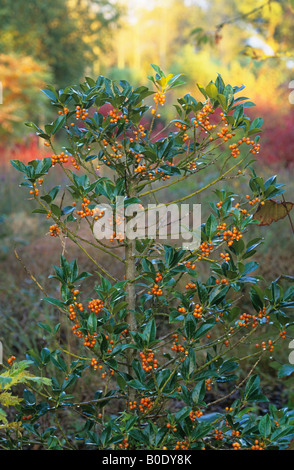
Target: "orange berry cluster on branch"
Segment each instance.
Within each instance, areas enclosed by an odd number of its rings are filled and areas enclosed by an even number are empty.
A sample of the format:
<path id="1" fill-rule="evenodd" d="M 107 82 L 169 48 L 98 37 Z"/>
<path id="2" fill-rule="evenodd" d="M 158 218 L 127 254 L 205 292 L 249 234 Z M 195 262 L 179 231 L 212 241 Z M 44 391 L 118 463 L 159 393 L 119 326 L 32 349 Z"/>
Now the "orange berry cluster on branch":
<path id="1" fill-rule="evenodd" d="M 51 160 L 52 166 L 53 166 L 58 163 L 67 163 L 68 161 L 69 156 L 63 152 L 62 152 L 58 155 L 54 155 L 56 154 L 51 155 Z"/>
<path id="2" fill-rule="evenodd" d="M 185 355 L 188 355 L 188 351 L 185 348 L 185 347 L 180 344 L 176 344 L 178 343 L 178 336 L 177 334 L 173 334 L 172 336 L 174 339 L 174 340 L 172 344 L 171 350 L 177 352 L 184 352 Z"/>
<path id="3" fill-rule="evenodd" d="M 157 105 L 158 102 L 160 105 L 164 105 L 165 101 L 165 94 L 164 94 L 161 92 L 156 92 L 154 95 L 153 99 Z"/>
<path id="4" fill-rule="evenodd" d="M 282 339 L 285 339 L 286 337 L 286 330 L 285 330 L 281 332 L 280 335 Z"/>
<path id="5" fill-rule="evenodd" d="M 236 134 L 229 132 L 229 128 L 225 126 L 226 127 L 222 127 L 221 132 L 218 132 L 217 135 L 218 137 L 223 139 L 224 142 L 226 142 L 234 136 Z"/>
<path id="6" fill-rule="evenodd" d="M 137 401 L 135 400 L 136 401 L 131 401 L 129 402 L 129 406 L 130 410 L 136 409 L 137 407 Z"/>
<path id="7" fill-rule="evenodd" d="M 229 262 L 230 261 L 230 257 L 229 253 L 220 253 L 220 256 L 225 262 Z"/>
<path id="8" fill-rule="evenodd" d="M 159 286 L 159 283 L 162 281 L 163 277 L 161 273 L 159 272 L 157 272 L 155 280 L 155 282 L 154 286 L 153 286 L 151 291 L 148 292 L 149 295 L 155 295 L 159 296 L 162 295 L 162 290 Z"/>
<path id="9" fill-rule="evenodd" d="M 35 188 L 31 190 L 28 192 L 32 195 L 38 196 L 37 195 L 39 194 L 39 190 L 40 189 L 36 188 L 36 183 L 33 183 L 33 188 Z"/>
<path id="10" fill-rule="evenodd" d="M 193 316 L 198 319 L 200 319 L 202 316 L 203 310 L 202 306 L 201 306 L 198 304 L 196 304 L 194 308 Z"/>
<path id="11" fill-rule="evenodd" d="M 109 114 L 110 118 L 111 116 L 110 123 L 118 123 L 122 118 L 125 122 L 129 122 L 126 115 L 124 114 L 119 114 L 119 113 L 118 109 L 115 108 L 111 110 L 110 109 Z"/>
<path id="12" fill-rule="evenodd" d="M 200 410 L 196 410 L 194 411 L 192 410 L 189 414 L 190 419 L 193 421 L 197 420 L 197 418 L 200 418 L 203 414 L 204 413 Z"/>
<path id="13" fill-rule="evenodd" d="M 99 369 L 98 368 L 98 360 L 96 358 L 92 358 L 90 364 L 93 368 L 95 370 Z"/>
<path id="14" fill-rule="evenodd" d="M 150 371 L 154 369 L 157 369 L 158 365 L 158 361 L 155 359 L 154 358 L 154 353 L 150 350 L 149 350 L 145 352 L 140 352 L 139 354 L 141 358 L 142 363 L 142 367 L 146 372 Z"/>
<path id="15" fill-rule="evenodd" d="M 209 242 L 210 243 L 204 242 L 202 242 L 200 246 L 200 248 L 202 252 L 203 253 L 198 256 L 198 259 L 201 259 L 203 257 L 207 257 L 213 249 L 213 244 Z"/>
<path id="16" fill-rule="evenodd" d="M 210 378 L 205 380 L 206 390 L 209 391 L 211 390 L 211 380 Z"/>
<path id="17" fill-rule="evenodd" d="M 234 450 L 239 450 L 241 446 L 242 445 L 238 442 L 234 442 L 233 441 L 232 446 Z"/>
<path id="18" fill-rule="evenodd" d="M 255 154 L 259 152 L 260 148 L 260 144 L 256 143 L 248 137 L 244 137 L 238 141 L 238 144 L 241 145 L 243 143 L 247 143 L 245 144 L 250 145 L 252 146 L 252 150 L 251 148 L 250 153 Z"/>
<path id="19" fill-rule="evenodd" d="M 258 320 L 256 316 L 254 315 L 249 314 L 245 313 L 242 313 L 239 318 L 239 322 L 238 323 L 239 327 L 248 327 L 252 320 L 252 326 L 253 328 L 257 326 L 258 324 Z"/>
<path id="20" fill-rule="evenodd" d="M 195 283 L 189 282 L 185 287 L 185 289 L 192 289 L 196 288 L 196 284 Z"/>
<path id="21" fill-rule="evenodd" d="M 96 339 L 97 333 L 93 333 L 92 335 L 90 334 L 84 336 L 84 346 L 91 348 L 93 348 L 96 343 Z"/>
<path id="22" fill-rule="evenodd" d="M 266 307 L 264 307 L 259 311 L 258 316 L 258 318 L 261 319 L 265 318 L 266 319 L 266 323 L 269 323 L 270 317 L 267 313 Z"/>
<path id="23" fill-rule="evenodd" d="M 7 360 L 7 361 L 10 366 L 13 365 L 14 361 L 15 363 L 16 357 L 12 355 L 13 356 L 10 356 Z"/>
<path id="24" fill-rule="evenodd" d="M 74 335 L 75 335 L 79 338 L 82 338 L 83 336 L 82 332 L 80 331 L 80 327 L 81 327 L 79 322 L 77 321 L 72 327 L 71 329 Z"/>
<path id="25" fill-rule="evenodd" d="M 166 427 L 173 432 L 176 432 L 177 430 L 176 426 L 173 425 L 169 423 L 168 424 L 167 422 Z"/>
<path id="26" fill-rule="evenodd" d="M 264 340 L 261 344 L 261 346 L 257 343 L 256 346 L 257 348 L 260 347 L 262 348 L 263 351 L 266 351 L 268 349 L 269 352 L 272 352 L 274 348 L 273 342 L 272 340 L 268 340 L 268 346 Z"/>
<path id="27" fill-rule="evenodd" d="M 178 310 L 180 313 L 185 313 L 188 311 L 183 307 L 179 307 Z"/>
<path id="28" fill-rule="evenodd" d="M 54 224 L 49 227 L 50 236 L 57 237 L 59 235 L 60 231 L 60 230 L 57 224 Z"/>
<path id="29" fill-rule="evenodd" d="M 84 108 L 80 108 L 82 107 L 78 105 L 75 110 L 76 112 L 76 119 L 82 118 L 80 119 L 85 120 L 88 115 L 88 111 Z"/>
<path id="30" fill-rule="evenodd" d="M 219 224 L 217 227 L 217 231 L 218 229 L 217 235 L 220 236 L 222 230 L 223 231 L 225 230 L 227 225 L 226 223 L 221 223 L 223 224 Z"/>
<path id="31" fill-rule="evenodd" d="M 80 169 L 80 167 L 75 158 L 73 156 L 71 159 L 71 162 L 75 169 L 78 170 Z"/>
<path id="32" fill-rule="evenodd" d="M 31 413 L 30 415 L 24 416 L 22 418 L 23 421 L 28 420 L 30 420 L 32 417 Z"/>
<path id="33" fill-rule="evenodd" d="M 89 209 L 89 207 L 88 207 L 91 202 L 90 200 L 85 197 L 83 200 L 82 205 L 81 203 L 82 210 L 76 212 L 81 218 L 91 216 L 94 214 L 93 209 Z"/>
<path id="34" fill-rule="evenodd" d="M 63 114 L 66 115 L 69 113 L 69 109 L 65 106 L 63 109 L 63 111 L 61 110 L 58 111 L 58 114 L 61 115 Z"/>
<path id="35" fill-rule="evenodd" d="M 235 227 L 234 226 L 232 230 L 227 230 L 223 232 L 223 240 L 226 241 L 227 241 L 228 246 L 231 246 L 233 244 L 234 240 L 238 240 L 243 237 L 242 236 L 241 232 Z"/>
<path id="36" fill-rule="evenodd" d="M 263 200 L 262 203 L 260 199 L 261 198 L 255 197 L 253 199 L 248 201 L 248 204 L 252 206 L 256 204 L 257 203 L 261 202 L 262 205 L 264 205 L 264 204 Z M 248 195 L 246 195 L 246 199 L 250 199 L 250 196 Z"/>
<path id="37" fill-rule="evenodd" d="M 115 372 L 114 371 L 113 369 L 109 369 L 109 370 L 104 372 L 101 376 L 102 379 L 105 379 L 108 375 L 113 376 Z"/>
<path id="38" fill-rule="evenodd" d="M 189 448 L 189 443 L 186 438 L 185 440 L 179 441 L 176 442 L 176 447 L 175 445 L 174 450 L 188 450 Z"/>
<path id="39" fill-rule="evenodd" d="M 223 437 L 223 432 L 221 430 L 215 429 L 214 432 L 214 438 L 217 440 L 222 440 L 224 436 Z"/>
<path id="40" fill-rule="evenodd" d="M 240 155 L 240 151 L 236 143 L 229 145 L 229 149 L 231 150 L 231 154 L 233 158 L 237 158 L 238 155 Z"/>
<path id="41" fill-rule="evenodd" d="M 176 127 L 180 130 L 184 130 L 184 132 L 187 128 L 187 127 L 186 125 L 179 122 L 175 122 L 174 126 L 175 124 L 175 128 Z"/>
<path id="42" fill-rule="evenodd" d="M 119 443 L 119 447 L 122 448 L 128 448 L 129 446 L 128 439 L 126 438 L 124 438 L 122 442 L 123 443 Z"/>
<path id="43" fill-rule="evenodd" d="M 196 266 L 197 265 L 193 264 L 189 261 L 185 263 L 185 266 L 189 269 L 190 269 L 194 270 Z"/>
<path id="44" fill-rule="evenodd" d="M 255 439 L 254 445 L 251 446 L 251 449 L 254 450 L 265 450 L 266 446 L 264 442 L 256 440 Z"/>
<path id="45" fill-rule="evenodd" d="M 97 315 L 99 314 L 102 309 L 103 309 L 104 305 L 103 301 L 99 299 L 94 299 L 90 301 L 89 301 L 88 305 L 88 309 L 92 312 L 93 312 Z"/>
<path id="46" fill-rule="evenodd" d="M 140 399 L 139 410 L 144 413 L 147 413 L 149 409 L 151 409 L 153 407 L 154 401 L 151 400 L 151 398 L 144 397 Z"/>
<path id="47" fill-rule="evenodd" d="M 77 315 L 76 311 L 75 310 L 73 305 L 71 303 L 69 306 L 69 318 L 72 322 L 73 321 L 76 319 Z"/>
<path id="48" fill-rule="evenodd" d="M 214 113 L 215 112 L 211 104 L 206 104 L 202 109 L 202 110 L 197 113 L 196 118 L 194 121 L 194 126 L 197 128 L 200 124 L 205 130 L 210 130 L 216 127 L 215 123 L 212 125 L 209 120 L 209 115 Z"/>

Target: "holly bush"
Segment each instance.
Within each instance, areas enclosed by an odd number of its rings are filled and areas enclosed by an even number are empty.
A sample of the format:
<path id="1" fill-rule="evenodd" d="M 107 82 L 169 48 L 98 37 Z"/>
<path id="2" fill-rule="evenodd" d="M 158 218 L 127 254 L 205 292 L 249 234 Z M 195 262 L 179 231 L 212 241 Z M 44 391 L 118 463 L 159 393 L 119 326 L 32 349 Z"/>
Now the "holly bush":
<path id="1" fill-rule="evenodd" d="M 288 335 L 287 329 L 293 324 L 288 313 L 294 305 L 294 286 L 282 286 L 283 276 L 267 285 L 258 273 L 258 263 L 252 259 L 262 241 L 261 237 L 252 239 L 251 230 L 258 221 L 258 213 L 286 189 L 274 176 L 266 180 L 256 174 L 252 165 L 260 150 L 261 118 L 250 120 L 245 110 L 253 104 L 238 93 L 245 87 L 226 85 L 220 75 L 206 86 L 197 85 L 198 100 L 190 94 L 177 99 L 174 109 L 175 117 L 164 127 L 165 136 L 155 130 L 162 106 L 172 106 L 169 92 L 183 83 L 181 75 L 164 74 L 160 67 L 152 64 L 151 89 L 146 86 L 134 88 L 126 81 L 114 82 L 100 75 L 97 80 L 86 78 L 84 83 L 57 91 L 51 85 L 43 91 L 56 111 L 56 119 L 42 129 L 33 123 L 27 123 L 52 151 L 52 156 L 25 164 L 15 159 L 10 163 L 24 175 L 23 188 L 36 205 L 35 211 L 47 217 L 50 224 L 48 235 L 61 240 L 60 263 L 49 276 L 59 295 L 43 298 L 59 313 L 55 325 L 39 324 L 48 338 L 54 338 L 56 350 L 48 347 L 28 351 L 26 359 L 35 373 L 51 380 L 26 386 L 22 400 L 16 404 L 14 421 L 23 423 L 17 434 L 8 428 L 1 435 L 1 446 L 7 448 L 26 448 L 32 441 L 45 449 L 107 449 L 115 450 L 286 449 L 294 435 L 293 411 L 287 407 L 279 409 L 264 394 L 259 373 Z M 127 236 L 121 229 L 123 223 L 134 221 L 127 209 L 133 206 L 146 212 L 147 202 L 156 201 L 159 193 L 175 196 L 170 204 L 179 205 L 189 199 L 197 203 L 197 196 L 204 193 L 209 203 L 202 214 L 200 244 L 191 248 L 172 238 L 172 230 L 163 241 L 159 237 Z M 93 267 L 87 271 L 80 270 L 77 259 L 71 259 L 67 243 L 74 243 Z M 64 349 L 62 330 L 69 324 L 76 339 L 77 351 Z M 248 180 L 248 194 L 236 194 L 230 185 L 231 181 L 241 177 Z M 58 166 L 63 175 L 61 184 L 53 187 L 46 185 L 47 175 L 58 171 Z M 88 380 L 96 390 L 91 397 L 80 394 L 81 384 Z M 293 366 L 285 364 L 279 377 L 292 373 Z M 97 227 L 107 235 L 103 240 L 97 234 Z M 17 367 L 13 357 L 7 368 Z M 195 182 L 191 187 L 184 183 L 189 179 Z M 123 202 L 117 210 L 118 196 Z M 114 215 L 109 221 L 109 207 Z M 106 230 L 108 220 L 112 231 Z M 181 188 L 181 196 L 174 188 Z"/>

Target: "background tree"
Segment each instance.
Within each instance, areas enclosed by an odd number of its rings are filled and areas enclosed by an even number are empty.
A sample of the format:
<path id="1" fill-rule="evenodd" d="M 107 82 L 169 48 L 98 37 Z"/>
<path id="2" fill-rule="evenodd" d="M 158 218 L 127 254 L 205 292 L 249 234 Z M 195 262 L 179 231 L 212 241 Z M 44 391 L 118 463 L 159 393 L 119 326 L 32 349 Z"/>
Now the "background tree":
<path id="1" fill-rule="evenodd" d="M 83 76 L 85 71 L 90 69 L 106 44 L 106 38 L 111 28 L 116 22 L 118 15 L 118 9 L 107 0 L 61 0 L 57 2 L 38 0 L 27 2 L 23 0 L 17 0 L 13 3 L 7 0 L 2 0 L 0 10 L 0 21 L 1 25 L 0 42 L 1 49 L 7 53 L 16 53 L 28 55 L 49 65 L 53 73 L 53 80 L 58 87 L 62 87 L 66 83 L 79 81 Z"/>

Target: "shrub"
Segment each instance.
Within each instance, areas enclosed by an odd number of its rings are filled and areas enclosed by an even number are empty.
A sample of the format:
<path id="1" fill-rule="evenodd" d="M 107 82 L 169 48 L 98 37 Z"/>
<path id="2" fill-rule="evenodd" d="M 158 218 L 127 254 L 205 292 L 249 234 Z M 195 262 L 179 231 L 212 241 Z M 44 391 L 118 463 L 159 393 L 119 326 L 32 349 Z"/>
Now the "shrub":
<path id="1" fill-rule="evenodd" d="M 90 78 L 78 87 L 68 87 L 59 91 L 50 86 L 44 91 L 59 115 L 43 129 L 28 123 L 53 151 L 52 157 L 25 163 L 13 159 L 12 165 L 25 175 L 23 185 L 37 205 L 35 210 L 50 219 L 49 235 L 61 239 L 62 252 L 59 265 L 50 276 L 59 287 L 61 295 L 44 298 L 59 311 L 59 322 L 54 326 L 39 324 L 56 343 L 56 349 L 43 348 L 28 352 L 27 359 L 51 384 L 33 386 L 17 407 L 16 422 L 29 415 L 30 419 L 22 423 L 22 448 L 32 439 L 46 449 L 181 449 L 285 449 L 293 437 L 293 411 L 285 407 L 280 409 L 268 400 L 263 392 L 258 368 L 273 355 L 285 338 L 292 323 L 287 313 L 293 305 L 294 287 L 282 287 L 282 278 L 265 287 L 258 273 L 258 265 L 252 258 L 263 240 L 250 237 L 251 228 L 258 220 L 256 213 L 285 190 L 272 176 L 265 182 L 251 167 L 258 153 L 262 121 L 259 117 L 252 121 L 245 115 L 247 98 L 236 96 L 244 87 L 225 85 L 220 75 L 205 87 L 198 85 L 204 101 L 197 101 L 190 93 L 178 99 L 175 108 L 176 118 L 167 124 L 168 136 L 161 138 L 153 130 L 169 90 L 182 84 L 181 76 L 165 75 L 158 66 L 152 65 L 155 75 L 149 77 L 156 91 L 143 86 L 134 89 L 127 81 L 114 82 L 100 75 L 96 81 Z M 173 237 L 173 223 L 167 223 L 172 233 L 163 241 L 156 237 L 133 237 L 121 231 L 122 224 L 139 222 L 127 208 L 145 211 L 147 204 L 161 192 L 201 172 L 203 176 L 203 185 L 172 202 L 176 205 L 216 188 L 211 195 L 209 215 L 201 225 L 201 243 L 195 247 L 185 246 Z M 93 265 L 92 272 L 80 271 L 77 259 L 71 259 L 66 247 L 67 239 L 76 244 Z M 230 179 L 248 176 L 249 188 L 247 196 L 236 194 L 225 187 Z M 67 351 L 63 344 L 63 327 L 69 323 L 79 344 L 76 351 Z M 46 175 L 59 165 L 67 179 L 53 188 L 46 187 Z M 89 401 L 79 395 L 79 384 L 88 379 L 98 388 Z M 19 446 L 17 435 L 9 430 L 2 438 L 2 447 Z M 102 240 L 96 233 L 112 228 L 108 240 Z M 294 371 L 292 365 L 285 365 L 279 373 L 281 377 Z M 99 253 L 110 257 L 107 265 L 101 265 Z M 57 150 L 59 133 L 66 142 L 61 150 Z M 94 278 L 92 295 L 84 294 Z M 110 208 L 115 215 L 108 220 Z M 119 195 L 123 203 L 117 206 Z"/>

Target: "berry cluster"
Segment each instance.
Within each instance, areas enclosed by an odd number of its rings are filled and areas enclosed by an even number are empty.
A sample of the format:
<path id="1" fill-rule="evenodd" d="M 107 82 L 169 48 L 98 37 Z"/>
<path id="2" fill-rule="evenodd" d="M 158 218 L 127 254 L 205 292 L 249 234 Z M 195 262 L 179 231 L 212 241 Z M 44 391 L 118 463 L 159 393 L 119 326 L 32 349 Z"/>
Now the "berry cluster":
<path id="1" fill-rule="evenodd" d="M 60 163 L 67 163 L 68 161 L 69 155 L 64 153 L 65 152 L 62 152 L 58 155 L 54 155 L 56 154 L 51 155 L 51 161 L 53 168 L 55 164 Z"/>
<path id="2" fill-rule="evenodd" d="M 13 365 L 13 364 L 16 359 L 16 357 L 12 355 L 13 356 L 10 356 L 7 360 L 7 361 L 10 366 Z"/>
<path id="3" fill-rule="evenodd" d="M 242 313 L 239 318 L 239 322 L 238 323 L 239 327 L 249 327 L 252 320 L 252 326 L 253 328 L 257 326 L 258 324 L 258 320 L 256 316 L 254 315 L 243 313 Z"/>
<path id="4" fill-rule="evenodd" d="M 174 449 L 175 450 L 188 450 L 189 448 L 189 443 L 186 438 L 185 440 L 179 441 L 177 441 L 175 446 Z"/>
<path id="5" fill-rule="evenodd" d="M 99 299 L 94 299 L 90 301 L 89 301 L 88 305 L 88 309 L 92 312 L 93 312 L 97 315 L 99 314 L 102 309 L 103 309 L 104 305 L 103 301 Z"/>
<path id="6" fill-rule="evenodd" d="M 227 230 L 223 232 L 223 237 L 224 241 L 227 241 L 228 246 L 231 246 L 233 244 L 234 240 L 238 240 L 243 237 L 242 236 L 241 232 L 235 227 L 234 226 L 232 230 Z"/>
<path id="7" fill-rule="evenodd" d="M 84 108 L 80 108 L 82 107 L 78 105 L 75 110 L 76 114 L 76 119 L 80 119 L 85 120 L 88 115 L 88 111 Z"/>
<path id="8" fill-rule="evenodd" d="M 88 207 L 91 202 L 87 197 L 83 198 L 83 202 L 81 204 L 82 210 L 76 212 L 81 218 L 91 216 L 93 216 L 93 209 L 91 209 Z"/>
<path id="9" fill-rule="evenodd" d="M 185 347 L 180 344 L 176 344 L 178 343 L 178 336 L 177 334 L 173 334 L 172 336 L 174 339 L 173 343 L 172 344 L 171 350 L 179 353 L 184 352 L 185 356 L 188 355 L 188 351 L 185 348 Z"/>
<path id="10" fill-rule="evenodd" d="M 166 427 L 173 432 L 176 432 L 177 430 L 176 426 L 173 425 L 169 423 L 168 424 L 167 422 Z"/>
<path id="11" fill-rule="evenodd" d="M 30 415 L 24 416 L 22 418 L 23 421 L 28 420 L 30 420 L 32 417 L 31 413 Z"/>
<path id="12" fill-rule="evenodd" d="M 163 278 L 162 274 L 159 272 L 157 272 L 155 280 L 155 283 L 151 290 L 151 291 L 148 292 L 149 295 L 155 295 L 159 296 L 162 295 L 162 290 L 159 285 Z"/>
<path id="13" fill-rule="evenodd" d="M 54 224 L 49 227 L 50 236 L 57 237 L 59 235 L 60 231 L 60 230 L 57 224 Z"/>
<path id="14" fill-rule="evenodd" d="M 225 262 L 229 262 L 230 261 L 230 257 L 229 253 L 220 253 L 220 256 Z"/>
<path id="15" fill-rule="evenodd" d="M 62 109 L 64 110 L 59 110 L 58 113 L 60 115 L 65 114 L 63 115 L 67 115 L 69 112 L 69 110 L 66 106 Z"/>
<path id="16" fill-rule="evenodd" d="M 122 442 L 123 443 L 119 443 L 119 447 L 122 448 L 128 448 L 129 446 L 128 439 L 126 438 L 124 438 Z"/>
<path id="17" fill-rule="evenodd" d="M 38 196 L 39 192 L 39 190 L 36 186 L 36 183 L 33 183 L 33 189 L 28 192 L 32 195 Z"/>
<path id="18" fill-rule="evenodd" d="M 202 316 L 203 310 L 202 306 L 201 306 L 198 304 L 196 304 L 194 308 L 193 316 L 198 319 L 200 319 Z"/>
<path id="19" fill-rule="evenodd" d="M 260 347 L 262 348 L 263 351 L 269 350 L 267 351 L 272 352 L 274 348 L 273 342 L 272 340 L 268 340 L 268 341 L 267 345 L 265 341 L 264 340 L 261 344 L 261 346 L 257 343 L 256 346 L 257 348 Z"/>
<path id="20" fill-rule="evenodd" d="M 155 93 L 153 98 L 155 103 L 157 104 L 159 103 L 160 105 L 164 105 L 165 101 L 165 94 L 164 94 L 161 92 L 157 92 Z"/>
<path id="21" fill-rule="evenodd" d="M 196 284 L 191 282 L 190 282 L 184 287 L 187 289 L 192 289 L 196 288 Z"/>
<path id="22" fill-rule="evenodd" d="M 151 409 L 153 407 L 154 401 L 151 400 L 151 398 L 144 397 L 140 399 L 139 410 L 144 413 L 147 413 L 149 409 Z"/>
<path id="23" fill-rule="evenodd" d="M 200 246 L 200 248 L 202 252 L 198 257 L 199 261 L 202 257 L 208 257 L 210 253 L 213 249 L 213 245 L 212 243 L 202 242 Z"/>
<path id="24" fill-rule="evenodd" d="M 225 279 L 221 279 L 221 280 L 218 279 L 215 281 L 217 285 L 218 284 L 229 285 L 229 281 Z"/>
<path id="25" fill-rule="evenodd" d="M 193 264 L 189 261 L 185 263 L 185 266 L 189 269 L 190 269 L 194 270 L 196 266 L 197 265 Z"/>
<path id="26" fill-rule="evenodd" d="M 223 432 L 221 430 L 215 429 L 214 432 L 214 438 L 217 440 L 222 440 L 223 438 Z"/>
<path id="27" fill-rule="evenodd" d="M 266 446 L 264 442 L 256 440 L 255 439 L 254 445 L 251 446 L 251 449 L 254 450 L 265 450 Z"/>
<path id="28" fill-rule="evenodd" d="M 209 391 L 211 390 L 211 380 L 210 378 L 205 380 L 206 390 Z"/>
<path id="29" fill-rule="evenodd" d="M 93 368 L 95 370 L 99 369 L 98 368 L 98 362 L 96 358 L 92 358 L 90 364 Z M 101 364 L 100 367 L 101 368 L 102 368 Z"/>
<path id="30" fill-rule="evenodd" d="M 201 111 L 198 112 L 194 121 L 194 125 L 196 128 L 200 126 L 204 129 L 208 131 L 215 128 L 217 126 L 215 125 L 210 123 L 209 119 L 209 115 L 214 113 L 215 112 L 211 104 L 209 102 L 208 104 L 204 105 Z"/>
<path id="31" fill-rule="evenodd" d="M 154 358 L 154 354 L 151 350 L 147 350 L 145 354 L 145 352 L 140 352 L 139 354 L 141 358 L 142 363 L 142 367 L 146 372 L 150 371 L 154 369 L 157 369 L 158 365 L 158 361 L 155 359 Z"/>
<path id="32" fill-rule="evenodd" d="M 226 223 L 221 223 L 223 224 L 219 224 L 217 227 L 217 231 L 218 229 L 217 235 L 219 236 L 221 235 L 221 231 L 224 231 L 225 230 L 227 225 Z"/>
<path id="33" fill-rule="evenodd" d="M 241 446 L 242 445 L 238 442 L 234 442 L 233 441 L 232 446 L 234 450 L 239 450 Z"/>
<path id="34" fill-rule="evenodd" d="M 84 336 L 84 346 L 91 348 L 93 348 L 96 343 L 96 339 L 97 333 L 93 333 L 92 335 L 90 334 Z"/>
<path id="35" fill-rule="evenodd" d="M 282 339 L 285 339 L 286 337 L 286 330 L 282 330 L 284 331 L 280 332 L 280 335 Z"/>
<path id="36" fill-rule="evenodd" d="M 201 410 L 197 410 L 193 411 L 193 409 L 189 414 L 190 419 L 193 421 L 197 420 L 199 418 L 203 415 L 203 412 Z"/>

